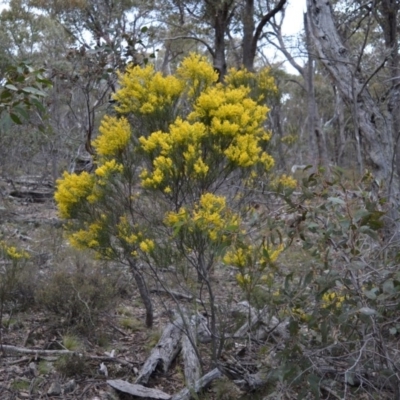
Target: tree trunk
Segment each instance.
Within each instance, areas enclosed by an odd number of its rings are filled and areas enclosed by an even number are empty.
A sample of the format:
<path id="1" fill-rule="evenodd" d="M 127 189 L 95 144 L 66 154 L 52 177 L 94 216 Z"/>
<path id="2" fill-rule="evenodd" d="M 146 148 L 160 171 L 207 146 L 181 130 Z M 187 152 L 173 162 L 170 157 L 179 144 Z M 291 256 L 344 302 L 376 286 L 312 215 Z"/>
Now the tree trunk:
<path id="1" fill-rule="evenodd" d="M 136 283 L 142 300 L 146 311 L 146 316 L 145 320 L 147 329 L 153 327 L 153 308 L 149 290 L 148 289 L 146 282 L 141 272 L 138 268 L 137 264 L 135 260 L 130 259 L 128 260 L 131 272 L 134 278 Z"/>
<path id="2" fill-rule="evenodd" d="M 315 167 L 323 166 L 329 176 L 329 163 L 327 147 L 325 133 L 322 128 L 318 110 L 318 105 L 315 98 L 314 69 L 314 62 L 313 50 L 311 40 L 311 35 L 305 15 L 304 20 L 306 35 L 306 41 L 308 57 L 308 64 L 304 67 L 300 66 L 293 57 L 291 52 L 286 47 L 282 33 L 282 23 L 272 23 L 272 27 L 274 31 L 279 44 L 278 49 L 281 51 L 293 68 L 297 70 L 303 79 L 305 84 L 305 89 L 307 96 L 308 112 L 305 129 L 308 133 L 309 142 L 309 146 L 307 158 L 307 163 L 311 164 Z"/>
<path id="3" fill-rule="evenodd" d="M 252 71 L 254 70 L 254 64 L 257 48 L 263 32 L 264 27 L 269 23 L 274 16 L 284 9 L 284 7 L 288 0 L 279 0 L 279 2 L 265 14 L 262 17 L 256 28 L 254 22 L 254 0 L 246 0 L 245 2 L 242 20 L 243 28 L 243 37 L 242 41 L 243 55 L 243 65 L 247 70 Z"/>
<path id="4" fill-rule="evenodd" d="M 338 166 L 343 166 L 343 158 L 346 144 L 345 125 L 344 104 L 341 96 L 335 86 L 335 88 L 336 108 L 335 112 L 337 117 L 337 124 L 339 132 L 338 142 L 335 147 L 336 151 L 336 155 L 335 159 Z"/>
<path id="5" fill-rule="evenodd" d="M 287 162 L 283 148 L 282 141 L 283 136 L 284 138 L 284 133 L 281 120 L 283 114 L 281 104 L 280 102 L 276 103 L 271 109 L 269 113 L 269 121 L 272 125 L 271 130 L 275 136 L 276 134 L 277 139 L 274 144 L 277 146 L 278 156 L 277 161 L 277 168 L 281 170 L 287 170 L 288 167 Z"/>
<path id="6" fill-rule="evenodd" d="M 215 35 L 214 40 L 214 57 L 213 64 L 215 69 L 219 74 L 219 81 L 222 82 L 227 71 L 226 57 L 225 50 L 225 33 L 228 26 L 229 21 L 230 17 L 230 8 L 232 4 L 232 1 L 224 1 L 219 5 L 214 5 L 214 11 L 215 15 L 214 24 Z"/>
<path id="7" fill-rule="evenodd" d="M 254 0 L 246 0 L 244 6 L 244 11 L 242 17 L 243 33 L 242 46 L 243 58 L 242 62 L 244 67 L 249 71 L 253 71 L 254 67 L 254 62 L 255 54 L 253 54 L 253 50 L 252 46 L 254 29 L 255 28 L 254 17 Z"/>
<path id="8" fill-rule="evenodd" d="M 392 122 L 393 137 L 395 149 L 394 154 L 397 174 L 400 174 L 400 158 L 399 154 L 400 146 L 399 142 L 400 136 L 400 59 L 398 47 L 398 30 L 397 21 L 400 5 L 397 0 L 383 0 L 375 7 L 375 18 L 381 27 L 384 35 L 385 46 L 389 55 L 388 60 L 388 66 L 390 73 L 390 86 L 387 105 L 388 111 L 393 117 Z"/>
<path id="9" fill-rule="evenodd" d="M 306 36 L 306 44 L 308 56 L 308 66 L 307 71 L 304 75 L 307 89 L 308 99 L 308 123 L 309 133 L 311 137 L 311 141 L 316 143 L 318 157 L 311 160 L 314 167 L 319 167 L 321 166 L 325 168 L 325 172 L 329 177 L 329 164 L 325 133 L 321 126 L 315 95 L 314 70 L 314 62 L 315 64 L 311 40 L 311 35 L 306 16 L 304 14 L 304 24 Z"/>
<path id="10" fill-rule="evenodd" d="M 399 181 L 397 172 L 393 169 L 394 153 L 394 145 L 392 127 L 392 114 L 383 115 L 377 104 L 368 91 L 359 71 L 354 69 L 348 50 L 344 45 L 335 25 L 335 21 L 330 3 L 325 0 L 307 0 L 307 18 L 314 44 L 320 60 L 330 73 L 345 102 L 354 110 L 355 124 L 359 129 L 359 133 L 364 143 L 372 172 L 377 180 L 388 185 L 387 190 L 388 198 L 392 205 L 399 206 Z"/>

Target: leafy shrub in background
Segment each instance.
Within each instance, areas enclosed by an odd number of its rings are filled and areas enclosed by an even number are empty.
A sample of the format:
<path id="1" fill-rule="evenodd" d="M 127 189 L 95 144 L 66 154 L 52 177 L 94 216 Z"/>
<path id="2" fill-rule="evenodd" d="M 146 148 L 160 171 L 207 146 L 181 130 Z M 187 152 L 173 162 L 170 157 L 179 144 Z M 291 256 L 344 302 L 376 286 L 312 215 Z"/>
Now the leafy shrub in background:
<path id="1" fill-rule="evenodd" d="M 86 334 L 93 334 L 99 321 L 101 314 L 114 307 L 118 292 L 118 287 L 116 284 L 116 278 L 108 275 L 101 267 L 85 264 L 78 267 L 66 268 L 53 272 L 42 286 L 38 290 L 36 294 L 36 300 L 39 305 L 43 307 L 55 316 L 61 320 L 63 326 L 69 330 L 74 330 Z"/>
<path id="2" fill-rule="evenodd" d="M 0 169 L 2 173 L 12 177 L 17 172 L 31 173 L 32 165 L 26 166 L 27 162 L 37 162 L 43 151 L 48 146 L 49 136 L 49 128 L 46 123 L 46 110 L 43 102 L 52 86 L 52 82 L 46 77 L 46 71 L 42 69 L 36 69 L 28 63 L 22 62 L 16 65 L 12 65 L 8 67 L 0 84 Z M 24 126 L 29 123 L 29 128 Z"/>
<path id="3" fill-rule="evenodd" d="M 25 121 L 29 119 L 29 113 L 31 109 L 35 109 L 40 112 L 45 113 L 45 108 L 41 102 L 42 99 L 47 96 L 46 90 L 52 87 L 52 82 L 46 78 L 44 69 L 36 69 L 24 61 L 17 65 L 13 65 L 9 67 L 2 82 L 0 89 L 0 114 L 4 112 L 8 115 L 13 122 L 20 125 L 24 119 Z M 44 130 L 43 125 L 39 129 Z"/>
<path id="4" fill-rule="evenodd" d="M 351 398 L 359 393 L 369 394 L 374 393 L 381 398 L 396 398 L 398 394 L 397 336 L 400 328 L 399 323 L 400 278 L 398 267 L 398 246 L 395 241 L 383 242 L 382 235 L 386 215 L 384 198 L 372 191 L 370 178 L 368 173 L 360 183 L 347 183 L 338 169 L 334 181 L 326 181 L 321 173 L 314 173 L 304 178 L 298 192 L 283 196 L 288 206 L 285 217 L 292 216 L 287 232 L 291 243 L 281 261 L 289 260 L 290 265 L 281 264 L 267 280 L 259 283 L 258 290 L 264 289 L 262 298 L 272 314 L 287 321 L 291 339 L 281 342 L 282 349 L 274 359 L 268 358 L 265 367 L 268 372 L 266 380 L 275 381 L 275 392 L 297 393 L 300 399 L 312 393 L 314 398 L 321 398 L 322 394 L 333 393 L 339 398 Z M 278 391 L 277 381 L 284 383 Z"/>

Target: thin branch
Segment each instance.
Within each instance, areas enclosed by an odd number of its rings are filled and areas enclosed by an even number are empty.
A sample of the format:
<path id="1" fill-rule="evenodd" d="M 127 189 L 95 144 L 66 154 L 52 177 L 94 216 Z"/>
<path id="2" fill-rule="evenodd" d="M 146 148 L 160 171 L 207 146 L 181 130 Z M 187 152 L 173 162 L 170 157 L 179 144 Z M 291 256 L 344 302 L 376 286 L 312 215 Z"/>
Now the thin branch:
<path id="1" fill-rule="evenodd" d="M 254 50 L 254 53 L 263 30 L 265 26 L 277 13 L 281 11 L 287 2 L 287 0 L 280 0 L 276 7 L 274 8 L 266 14 L 262 18 L 257 26 L 251 45 Z"/>

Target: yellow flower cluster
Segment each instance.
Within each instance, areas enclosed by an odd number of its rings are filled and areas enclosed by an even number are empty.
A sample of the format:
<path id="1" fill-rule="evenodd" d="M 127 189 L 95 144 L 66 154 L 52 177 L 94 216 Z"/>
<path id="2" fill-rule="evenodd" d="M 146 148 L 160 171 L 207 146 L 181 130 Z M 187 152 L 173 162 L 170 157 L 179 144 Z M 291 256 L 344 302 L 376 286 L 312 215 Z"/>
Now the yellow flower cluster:
<path id="1" fill-rule="evenodd" d="M 114 96 L 119 105 L 115 109 L 122 113 L 138 113 L 144 115 L 152 114 L 174 104 L 184 90 L 184 82 L 173 76 L 168 76 L 164 77 L 160 72 L 156 73 L 153 65 L 149 64 L 144 68 L 137 66 L 131 66 L 127 68 L 125 73 L 119 75 L 119 82 L 121 87 Z"/>
<path id="2" fill-rule="evenodd" d="M 283 250 L 283 245 L 278 246 L 277 248 L 273 249 L 263 244 L 261 246 L 247 245 L 242 244 L 238 247 L 236 247 L 226 252 L 223 258 L 223 262 L 227 265 L 230 265 L 239 268 L 240 272 L 237 274 L 236 278 L 240 286 L 244 288 L 254 281 L 257 282 L 259 276 L 260 278 L 261 282 L 268 283 L 272 280 L 271 274 L 265 275 L 260 275 L 265 269 L 276 261 L 279 255 Z"/>
<path id="3" fill-rule="evenodd" d="M 103 178 L 107 178 L 111 175 L 115 173 L 122 173 L 123 169 L 123 165 L 118 163 L 117 163 L 115 159 L 110 160 L 112 161 L 107 161 L 102 165 L 98 167 L 95 171 L 95 174 L 99 177 Z"/>
<path id="4" fill-rule="evenodd" d="M 126 216 L 122 216 L 117 226 L 117 236 L 121 243 L 123 247 L 129 246 L 132 250 L 130 255 L 137 256 L 137 250 L 139 247 L 141 251 L 145 253 L 149 253 L 154 250 L 155 244 L 153 240 L 144 237 L 144 235 L 139 231 L 139 227 L 129 222 L 128 218 Z"/>
<path id="5" fill-rule="evenodd" d="M 158 188 L 164 185 L 168 181 L 170 176 L 172 176 L 174 167 L 173 163 L 171 158 L 163 156 L 158 156 L 153 162 L 154 168 L 152 174 L 145 170 L 144 169 L 140 175 L 142 182 L 143 187 L 148 188 Z"/>
<path id="6" fill-rule="evenodd" d="M 193 53 L 192 53 L 183 60 L 177 71 L 179 77 L 185 84 L 188 89 L 188 93 L 189 97 L 197 96 L 213 84 L 217 82 L 218 78 L 218 74 L 207 60 L 206 57 Z"/>
<path id="7" fill-rule="evenodd" d="M 180 208 L 178 212 L 170 212 L 166 214 L 165 220 L 166 224 L 173 227 L 179 224 L 183 224 L 188 222 L 190 217 L 190 215 L 188 211 L 184 208 Z"/>
<path id="8" fill-rule="evenodd" d="M 274 163 L 273 158 L 262 150 L 254 136 L 248 135 L 243 136 L 239 136 L 224 152 L 228 159 L 232 162 L 236 164 L 241 167 L 249 167 L 253 165 L 258 162 L 262 162 L 267 170 L 273 167 Z"/>
<path id="9" fill-rule="evenodd" d="M 306 323 L 307 322 L 311 319 L 311 315 L 307 314 L 302 308 L 297 306 L 298 307 L 292 308 L 291 312 L 292 311 L 294 317 L 299 320 Z"/>
<path id="10" fill-rule="evenodd" d="M 13 261 L 17 261 L 30 258 L 29 254 L 25 251 L 23 250 L 19 250 L 14 246 L 7 245 L 4 241 L 0 241 L 0 250 L 2 254 L 2 256 L 8 259 Z"/>
<path id="11" fill-rule="evenodd" d="M 271 74 L 270 68 L 264 68 L 257 73 L 251 72 L 245 69 L 236 70 L 235 68 L 231 68 L 225 80 L 229 87 L 236 88 L 245 87 L 251 90 L 251 95 L 259 102 L 263 102 L 272 95 L 275 95 L 278 91 L 278 90 L 273 77 Z"/>
<path id="12" fill-rule="evenodd" d="M 193 178 L 204 176 L 208 173 L 209 167 L 203 159 L 201 146 L 202 140 L 206 133 L 204 125 L 200 123 L 191 124 L 178 118 L 170 127 L 170 133 L 164 133 L 160 131 L 152 133 L 148 138 L 142 137 L 139 140 L 143 150 L 150 155 L 159 154 L 158 156 L 154 156 L 152 171 L 144 170 L 141 175 L 142 183 L 145 188 L 157 188 L 166 186 L 165 192 L 172 190 L 166 185 L 181 173 Z M 182 162 L 186 164 L 181 168 Z"/>
<path id="13" fill-rule="evenodd" d="M 225 156 L 228 161 L 238 167 L 246 168 L 260 163 L 264 165 L 267 171 L 273 166 L 274 162 L 272 158 L 262 150 L 260 145 L 262 141 L 268 141 L 270 137 L 264 130 L 263 123 L 268 112 L 268 107 L 258 105 L 255 101 L 248 97 L 250 90 L 244 87 L 236 88 L 223 87 L 222 85 L 217 85 L 202 93 L 195 104 L 194 110 L 188 117 L 189 121 L 199 121 L 204 124 L 210 137 L 214 142 L 213 150 L 216 157 Z"/>
<path id="14" fill-rule="evenodd" d="M 281 142 L 289 146 L 292 145 L 297 142 L 299 138 L 298 137 L 297 135 L 289 134 L 283 137 L 282 136 Z"/>
<path id="15" fill-rule="evenodd" d="M 251 245 L 249 247 L 245 249 L 242 247 L 237 248 L 233 250 L 228 251 L 223 258 L 223 262 L 227 265 L 235 266 L 236 267 L 242 269 L 246 267 L 249 263 L 249 250 L 253 250 Z"/>
<path id="16" fill-rule="evenodd" d="M 95 222 L 88 225 L 87 229 L 81 229 L 74 233 L 70 234 L 68 238 L 71 245 L 78 249 L 96 249 L 100 246 L 99 237 L 102 231 L 105 227 L 99 222 Z"/>
<path id="17" fill-rule="evenodd" d="M 291 176 L 284 174 L 277 178 L 272 181 L 271 186 L 277 190 L 288 189 L 295 189 L 297 186 L 297 181 Z"/>
<path id="18" fill-rule="evenodd" d="M 232 229 L 236 230 L 239 226 L 239 217 L 233 214 L 229 215 L 227 211 L 225 197 L 216 195 L 209 193 L 207 193 L 201 196 L 199 204 L 195 208 L 193 215 L 193 221 L 196 227 L 203 231 L 206 231 L 209 237 L 213 241 L 217 241 L 220 237 L 220 236 L 225 234 L 228 226 Z"/>
<path id="19" fill-rule="evenodd" d="M 125 149 L 129 142 L 131 134 L 129 121 L 125 118 L 116 119 L 115 117 L 105 116 L 102 121 L 99 130 L 101 134 L 93 142 L 96 152 L 101 156 L 115 156 Z"/>
<path id="20" fill-rule="evenodd" d="M 164 188 L 177 178 L 192 179 L 206 179 L 209 173 L 215 173 L 215 165 L 224 170 L 228 164 L 230 169 L 251 167 L 261 164 L 265 170 L 269 170 L 274 164 L 273 158 L 262 150 L 261 143 L 270 139 L 270 135 L 264 130 L 262 125 L 268 111 L 267 107 L 261 106 L 248 97 L 248 89 L 242 88 L 233 89 L 217 85 L 201 93 L 194 106 L 194 110 L 185 122 L 179 118 L 170 126 L 169 133 L 158 131 L 153 133 L 148 137 L 139 138 L 143 151 L 153 158 L 153 165 L 151 170 L 144 170 L 141 176 L 143 186 L 149 188 Z"/>
<path id="21" fill-rule="evenodd" d="M 322 299 L 322 307 L 325 308 L 329 307 L 329 306 L 334 304 L 337 309 L 341 308 L 346 298 L 346 296 L 341 296 L 336 293 L 337 292 L 331 291 L 323 294 Z"/>
<path id="22" fill-rule="evenodd" d="M 225 78 L 225 83 L 233 88 L 238 88 L 242 86 L 245 87 L 251 87 L 255 86 L 256 82 L 256 78 L 255 74 L 251 72 L 244 68 L 242 69 L 230 68 L 227 75 Z"/>
<path id="23" fill-rule="evenodd" d="M 240 223 L 240 217 L 229 210 L 226 205 L 226 199 L 221 196 L 217 196 L 211 193 L 207 193 L 201 196 L 199 203 L 195 205 L 194 209 L 191 213 L 183 208 L 176 212 L 171 212 L 166 215 L 165 222 L 170 226 L 174 226 L 179 225 L 186 228 L 188 232 L 195 233 L 202 233 L 206 235 L 211 242 L 227 242 L 233 234 L 237 233 Z"/>
<path id="24" fill-rule="evenodd" d="M 139 245 L 140 249 L 145 253 L 149 253 L 154 250 L 155 245 L 153 240 L 148 239 L 144 239 L 146 240 L 141 241 Z"/>
<path id="25" fill-rule="evenodd" d="M 284 249 L 284 245 L 280 244 L 277 248 L 273 249 L 263 244 L 261 248 L 262 254 L 260 261 L 261 264 L 270 264 L 276 262 L 277 259 Z"/>
<path id="26" fill-rule="evenodd" d="M 284 248 L 283 244 L 279 245 L 277 248 L 273 249 L 263 244 L 259 248 L 252 245 L 245 246 L 241 246 L 228 251 L 224 256 L 223 261 L 225 264 L 234 266 L 241 269 L 251 266 L 257 262 L 263 266 L 264 269 L 267 264 L 274 263 L 278 258 L 280 254 Z"/>
<path id="27" fill-rule="evenodd" d="M 236 279 L 240 286 L 245 287 L 251 284 L 252 280 L 250 275 L 249 274 L 245 274 L 239 273 L 236 275 Z"/>
<path id="28" fill-rule="evenodd" d="M 57 188 L 54 196 L 61 218 L 71 218 L 73 213 L 74 207 L 82 201 L 86 199 L 91 195 L 94 184 L 94 176 L 86 172 L 83 172 L 78 175 L 65 172 L 62 178 L 57 180 Z"/>
<path id="29" fill-rule="evenodd" d="M 258 87 L 261 91 L 268 92 L 268 94 L 274 92 L 276 93 L 278 90 L 277 86 L 276 86 L 274 78 L 271 74 L 270 68 L 263 68 L 258 72 L 257 79 L 257 83 Z"/>

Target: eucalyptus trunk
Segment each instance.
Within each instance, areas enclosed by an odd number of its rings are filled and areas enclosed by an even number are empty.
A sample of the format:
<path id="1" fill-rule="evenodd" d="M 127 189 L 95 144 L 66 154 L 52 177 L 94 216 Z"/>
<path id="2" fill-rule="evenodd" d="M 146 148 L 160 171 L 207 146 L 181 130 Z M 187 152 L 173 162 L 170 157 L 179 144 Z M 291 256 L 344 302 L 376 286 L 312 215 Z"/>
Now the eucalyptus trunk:
<path id="1" fill-rule="evenodd" d="M 319 167 L 321 166 L 325 168 L 325 172 L 329 177 L 329 163 L 326 139 L 324 130 L 322 128 L 315 96 L 315 86 L 314 77 L 315 73 L 314 68 L 315 61 L 311 41 L 311 36 L 306 16 L 304 16 L 304 20 L 306 37 L 306 42 L 308 58 L 308 63 L 306 72 L 304 74 L 304 78 L 306 83 L 308 106 L 308 128 L 311 140 L 315 139 L 317 147 L 317 159 L 311 160 L 315 167 Z"/>
<path id="2" fill-rule="evenodd" d="M 287 0 L 279 0 L 274 7 L 269 7 L 268 12 L 263 15 L 256 26 L 254 20 L 255 9 L 254 8 L 254 0 L 245 0 L 244 3 L 242 20 L 243 30 L 242 48 L 243 50 L 243 65 L 247 70 L 252 71 L 254 70 L 254 65 L 257 49 L 265 27 L 278 13 L 283 11 L 286 4 L 287 4 Z M 265 2 L 270 6 L 270 1 Z"/>
<path id="3" fill-rule="evenodd" d="M 312 39 L 320 61 L 329 72 L 343 99 L 353 111 L 357 132 L 365 145 L 365 158 L 368 159 L 371 170 L 378 182 L 386 184 L 388 198 L 391 204 L 397 207 L 399 203 L 399 178 L 395 166 L 395 149 L 393 137 L 393 116 L 390 112 L 384 114 L 368 90 L 366 82 L 359 69 L 354 67 L 351 56 L 337 30 L 333 13 L 330 3 L 325 0 L 307 0 L 307 20 L 311 31 Z"/>
<path id="4" fill-rule="evenodd" d="M 223 81 L 227 71 L 226 55 L 225 34 L 228 28 L 230 19 L 232 16 L 231 11 L 232 13 L 233 0 L 224 0 L 220 1 L 210 0 L 206 0 L 206 3 L 213 18 L 214 32 L 213 66 L 219 75 L 219 81 Z"/>

